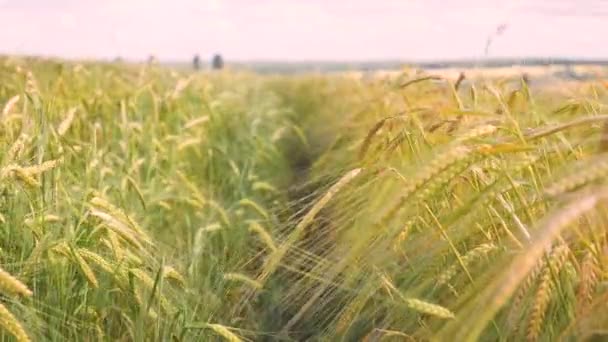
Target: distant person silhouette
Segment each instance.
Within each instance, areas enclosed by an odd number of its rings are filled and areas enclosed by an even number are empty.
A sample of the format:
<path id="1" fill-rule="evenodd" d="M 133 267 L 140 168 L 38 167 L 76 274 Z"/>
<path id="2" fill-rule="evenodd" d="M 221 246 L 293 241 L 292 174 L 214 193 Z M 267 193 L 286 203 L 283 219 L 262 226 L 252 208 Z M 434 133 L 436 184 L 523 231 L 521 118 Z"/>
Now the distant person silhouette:
<path id="1" fill-rule="evenodd" d="M 201 65 L 200 66 L 201 62 L 200 57 L 198 54 L 196 54 L 193 59 L 193 66 L 194 70 L 199 70 Z"/>
<path id="2" fill-rule="evenodd" d="M 215 54 L 212 60 L 212 69 L 217 70 L 219 70 L 223 68 L 224 66 L 224 62 L 222 56 L 219 54 Z"/>

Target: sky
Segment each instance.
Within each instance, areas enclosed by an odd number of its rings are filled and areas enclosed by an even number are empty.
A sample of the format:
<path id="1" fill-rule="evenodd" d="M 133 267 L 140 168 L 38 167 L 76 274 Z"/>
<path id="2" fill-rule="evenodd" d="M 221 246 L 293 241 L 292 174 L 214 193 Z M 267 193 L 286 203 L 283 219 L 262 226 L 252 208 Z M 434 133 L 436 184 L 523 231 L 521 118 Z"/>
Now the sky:
<path id="1" fill-rule="evenodd" d="M 187 60 L 197 53 L 204 59 L 220 52 L 227 60 L 313 61 L 318 60 L 353 61 L 396 59 L 405 60 L 426 60 L 472 58 L 491 57 L 563 57 L 608 58 L 608 0 L 326 0 L 0 0 L 0 54 L 19 54 L 53 56 L 68 58 L 123 58 L 142 61 L 152 54 L 161 60 Z M 502 25 L 503 30 L 499 35 L 496 28 Z M 487 49 L 488 36 L 492 39 Z"/>

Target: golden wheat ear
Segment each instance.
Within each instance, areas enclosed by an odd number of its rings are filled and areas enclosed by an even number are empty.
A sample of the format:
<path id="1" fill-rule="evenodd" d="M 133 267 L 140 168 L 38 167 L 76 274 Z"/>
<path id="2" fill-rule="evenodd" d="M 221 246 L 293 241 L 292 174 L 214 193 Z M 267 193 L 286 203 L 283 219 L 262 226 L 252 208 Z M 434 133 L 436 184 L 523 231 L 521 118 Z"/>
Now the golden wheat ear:
<path id="1" fill-rule="evenodd" d="M 549 263 L 545 266 L 540 275 L 539 283 L 531 310 L 530 318 L 526 335 L 527 341 L 537 341 L 541 334 L 543 326 L 546 323 L 544 319 L 553 295 L 556 280 L 553 276 L 559 273 L 568 256 L 569 251 L 567 246 L 563 245 L 555 248 L 549 255 Z"/>
<path id="2" fill-rule="evenodd" d="M 5 306 L 0 302 L 0 324 L 4 329 L 15 337 L 18 342 L 29 342 L 30 339 L 21 324 Z"/>
<path id="3" fill-rule="evenodd" d="M 10 274 L 1 268 L 0 269 L 0 290 L 13 294 L 17 294 L 25 296 L 32 296 L 32 292 L 26 285 Z"/>

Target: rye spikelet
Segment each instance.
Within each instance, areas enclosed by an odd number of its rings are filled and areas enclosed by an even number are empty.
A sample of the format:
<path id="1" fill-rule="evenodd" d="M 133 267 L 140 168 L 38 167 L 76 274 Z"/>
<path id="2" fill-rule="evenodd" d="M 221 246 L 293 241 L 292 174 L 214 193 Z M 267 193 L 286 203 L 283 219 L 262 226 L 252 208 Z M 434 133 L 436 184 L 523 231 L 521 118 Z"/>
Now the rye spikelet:
<path id="1" fill-rule="evenodd" d="M 19 159 L 23 153 L 26 145 L 30 138 L 29 134 L 21 133 L 19 137 L 15 140 L 11 147 L 5 156 L 3 162 L 5 163 L 9 163 Z"/>
<path id="2" fill-rule="evenodd" d="M 173 91 L 168 97 L 174 100 L 179 98 L 180 94 L 185 90 L 195 77 L 191 76 L 190 77 L 181 79 L 177 82 Z"/>
<path id="3" fill-rule="evenodd" d="M 230 221 L 229 217 L 224 208 L 222 208 L 219 204 L 212 200 L 207 201 L 207 203 L 210 207 L 214 209 L 219 215 L 221 220 L 224 225 L 228 226 L 230 225 Z"/>
<path id="4" fill-rule="evenodd" d="M 356 317 L 363 308 L 370 298 L 374 293 L 374 291 L 365 291 L 360 293 L 342 310 L 340 315 L 336 323 L 336 330 L 338 333 L 342 333 L 346 331 L 352 323 Z"/>
<path id="5" fill-rule="evenodd" d="M 580 282 L 577 291 L 577 314 L 580 315 L 586 312 L 592 300 L 593 294 L 598 283 L 598 264 L 597 259 L 592 251 L 588 251 L 585 255 L 581 263 L 580 272 Z"/>
<path id="6" fill-rule="evenodd" d="M 12 109 L 15 105 L 20 99 L 20 95 L 15 95 L 8 100 L 3 109 L 1 117 L 3 118 L 7 116 L 12 110 Z"/>
<path id="7" fill-rule="evenodd" d="M 102 220 L 108 228 L 118 236 L 133 246 L 141 250 L 143 247 L 138 235 L 130 229 L 125 223 L 121 221 L 109 214 L 95 209 L 91 209 L 90 214 L 91 216 L 96 217 Z"/>
<path id="8" fill-rule="evenodd" d="M 51 214 L 47 214 L 37 219 L 29 218 L 28 218 L 24 220 L 24 224 L 28 226 L 32 226 L 33 225 L 37 222 L 44 223 L 57 223 L 62 221 L 61 217 Z"/>
<path id="9" fill-rule="evenodd" d="M 107 261 L 103 257 L 96 253 L 84 248 L 77 248 L 76 251 L 81 257 L 93 263 L 98 267 L 104 271 L 108 273 L 113 273 L 115 267 L 112 263 Z"/>
<path id="10" fill-rule="evenodd" d="M 26 76 L 26 84 L 25 89 L 26 87 L 26 92 L 30 94 L 31 95 L 40 95 L 40 93 L 37 80 L 36 79 L 31 71 L 27 71 Z"/>
<path id="11" fill-rule="evenodd" d="M 119 238 L 115 232 L 110 230 L 107 233 L 107 239 L 103 239 L 104 243 L 106 243 L 107 246 L 110 251 L 114 254 L 114 258 L 117 260 L 122 260 L 124 257 L 125 253 L 121 243 L 120 244 Z"/>
<path id="12" fill-rule="evenodd" d="M 24 284 L 0 267 L 0 290 L 13 294 L 17 294 L 29 297 L 32 295 L 32 291 Z"/>
<path id="13" fill-rule="evenodd" d="M 472 154 L 473 150 L 465 146 L 455 146 L 438 155 L 423 168 L 411 181 L 405 190 L 407 194 L 413 193 L 417 189 L 423 186 L 428 181 L 436 177 L 440 173 L 452 165 L 468 158 Z"/>
<path id="14" fill-rule="evenodd" d="M 608 115 L 596 115 L 585 117 L 573 119 L 572 121 L 552 126 L 546 127 L 540 127 L 540 128 L 526 133 L 525 136 L 528 141 L 533 140 L 552 135 L 559 132 L 572 128 L 580 126 L 588 125 L 592 123 L 608 121 Z"/>
<path id="15" fill-rule="evenodd" d="M 30 340 L 27 334 L 20 323 L 6 307 L 0 302 L 0 326 L 15 337 L 18 342 L 29 342 Z"/>
<path id="16" fill-rule="evenodd" d="M 445 319 L 451 319 L 456 316 L 448 309 L 436 304 L 434 304 L 414 298 L 406 298 L 405 301 L 408 307 L 413 310 L 418 312 Z"/>
<path id="17" fill-rule="evenodd" d="M 267 211 L 263 208 L 257 203 L 251 199 L 245 198 L 246 199 L 242 199 L 238 202 L 241 206 L 245 207 L 249 207 L 251 208 L 266 220 L 267 220 L 271 217 L 270 216 Z"/>
<path id="18" fill-rule="evenodd" d="M 179 144 L 178 143 L 177 150 L 177 151 L 181 151 L 180 152 L 192 146 L 200 145 L 202 141 L 200 138 L 188 138 L 190 139 L 186 139 Z"/>
<path id="19" fill-rule="evenodd" d="M 137 284 L 136 283 L 133 287 L 132 294 L 135 301 L 137 305 L 140 309 L 145 308 L 145 306 L 141 287 Z M 149 307 L 146 314 L 151 320 L 156 321 L 158 318 L 158 313 L 151 307 Z"/>
<path id="20" fill-rule="evenodd" d="M 261 181 L 257 181 L 252 184 L 252 190 L 257 191 L 264 191 L 272 193 L 278 193 L 278 191 L 275 187 L 270 184 L 266 182 Z"/>
<path id="21" fill-rule="evenodd" d="M 243 274 L 237 273 L 225 273 L 223 277 L 226 280 L 234 281 L 243 283 L 248 285 L 255 289 L 259 290 L 263 288 L 263 285 L 257 281 Z"/>
<path id="22" fill-rule="evenodd" d="M 99 284 L 97 278 L 95 274 L 88 264 L 82 257 L 80 253 L 76 250 L 73 250 L 73 255 L 75 260 L 90 286 L 94 288 L 98 288 Z"/>
<path id="23" fill-rule="evenodd" d="M 140 269 L 133 268 L 129 270 L 141 283 L 146 289 L 150 291 L 154 290 L 155 282 L 153 278 L 148 275 L 147 273 Z M 165 312 L 169 312 L 173 310 L 167 299 L 161 292 L 156 295 L 162 308 Z M 158 286 L 155 290 L 157 291 L 159 290 Z"/>
<path id="24" fill-rule="evenodd" d="M 51 250 L 52 252 L 57 253 L 63 256 L 68 257 L 70 256 L 70 249 L 67 243 L 65 242 L 61 242 L 56 244 L 51 248 Z"/>
<path id="25" fill-rule="evenodd" d="M 199 187 L 190 180 L 187 175 L 182 172 L 183 171 L 177 169 L 176 174 L 181 181 L 182 184 L 186 186 L 186 187 L 189 191 L 190 195 L 194 197 L 196 201 L 200 203 L 200 205 L 204 205 L 206 202 L 205 196 L 202 193 Z"/>
<path id="26" fill-rule="evenodd" d="M 106 225 L 110 229 L 123 239 L 139 249 L 143 249 L 143 244 L 152 244 L 151 239 L 141 227 L 129 216 L 125 214 L 122 210 L 117 208 L 101 197 L 93 197 L 90 201 L 91 206 L 90 211 L 90 215 L 101 219 Z"/>
<path id="27" fill-rule="evenodd" d="M 170 266 L 164 266 L 163 269 L 162 274 L 164 279 L 172 280 L 178 283 L 182 288 L 186 286 L 186 282 L 184 278 L 174 267 Z"/>
<path id="28" fill-rule="evenodd" d="M 541 259 L 536 265 L 520 286 L 514 296 L 508 316 L 507 321 L 509 326 L 516 331 L 519 329 L 519 322 L 522 318 L 523 314 L 521 308 L 523 302 L 528 293 L 535 283 L 541 271 L 544 267 L 544 261 Z"/>
<path id="29" fill-rule="evenodd" d="M 145 232 L 130 216 L 126 214 L 123 210 L 116 207 L 106 200 L 100 197 L 94 197 L 90 200 L 90 204 L 104 210 L 109 214 L 129 225 L 139 236 L 148 242 L 150 242 L 150 239 Z"/>
<path id="30" fill-rule="evenodd" d="M 548 266 L 547 264 L 540 275 L 539 284 L 531 311 L 527 332 L 527 337 L 528 341 L 537 341 L 541 333 L 546 312 L 551 300 L 551 296 L 554 288 L 553 279 L 553 275 L 559 273 L 560 269 L 568 257 L 568 249 L 566 245 L 562 245 L 555 248 L 549 256 L 550 260 Z"/>
<path id="31" fill-rule="evenodd" d="M 399 85 L 400 88 L 405 88 L 418 83 L 426 81 L 435 80 L 443 80 L 444 78 L 440 76 L 436 75 L 428 75 L 430 76 L 425 76 L 409 80 Z"/>
<path id="32" fill-rule="evenodd" d="M 132 252 L 128 249 L 125 249 L 125 253 L 123 261 L 128 265 L 132 267 L 143 267 L 144 262 L 143 261 L 141 257 Z"/>
<path id="33" fill-rule="evenodd" d="M 424 189 L 416 197 L 419 201 L 440 187 L 447 181 L 451 180 L 455 174 L 457 174 L 468 166 L 467 160 L 474 156 L 474 150 L 468 147 L 456 145 L 450 148 L 446 152 L 440 153 L 420 170 L 405 186 L 404 193 L 399 199 L 381 218 L 377 225 L 380 226 L 386 226 L 397 214 L 411 196 L 420 189 Z M 439 175 L 446 170 L 450 169 L 445 175 Z"/>
<path id="34" fill-rule="evenodd" d="M 384 118 L 376 123 L 369 131 L 367 135 L 361 145 L 359 152 L 359 160 L 363 160 L 368 150 L 371 145 L 372 140 L 377 133 L 388 123 L 394 120 L 403 118 L 400 116 L 393 116 L 391 117 Z"/>
<path id="35" fill-rule="evenodd" d="M 77 110 L 77 107 L 76 107 L 69 109 L 63 121 L 59 124 L 57 128 L 57 132 L 59 136 L 64 136 L 71 126 L 73 121 L 75 117 L 75 114 Z"/>
<path id="36" fill-rule="evenodd" d="M 558 180 L 549 186 L 545 191 L 549 196 L 555 196 L 562 194 L 599 179 L 605 179 L 608 174 L 608 159 L 604 156 L 600 158 L 589 163 L 585 163 L 582 167 L 576 168 L 575 172 L 567 175 Z"/>
<path id="37" fill-rule="evenodd" d="M 188 269 L 188 274 L 193 275 L 196 270 L 205 246 L 206 236 L 208 232 L 220 230 L 222 226 L 218 223 L 214 223 L 207 226 L 199 228 L 195 234 L 192 249 L 192 253 L 190 258 L 192 261 Z"/>
<path id="38" fill-rule="evenodd" d="M 489 243 L 485 244 L 482 244 L 474 248 L 469 251 L 461 258 L 462 264 L 459 262 L 454 263 L 443 272 L 439 275 L 437 285 L 442 285 L 447 284 L 452 277 L 457 274 L 458 270 L 464 266 L 466 267 L 471 264 L 475 261 L 481 258 L 487 256 L 491 252 L 497 249 L 496 245 Z"/>
<path id="39" fill-rule="evenodd" d="M 403 242 L 405 242 L 408 237 L 413 226 L 417 218 L 415 217 L 411 217 L 403 226 L 398 234 L 396 239 L 393 245 L 393 249 L 396 250 L 400 247 Z"/>
<path id="40" fill-rule="evenodd" d="M 383 284 L 388 288 L 388 291 L 394 293 L 400 297 L 406 304 L 409 308 L 420 313 L 426 314 L 441 318 L 448 319 L 454 318 L 456 316 L 449 310 L 439 305 L 430 303 L 416 298 L 406 297 L 396 287 L 390 279 L 386 275 L 382 274 L 380 276 Z"/>
<path id="41" fill-rule="evenodd" d="M 128 283 L 128 276 L 125 269 L 118 264 L 115 264 L 107 260 L 100 255 L 87 249 L 83 248 L 79 248 L 75 251 L 85 260 L 88 261 L 98 268 L 107 273 L 114 276 L 118 283 L 122 286 L 126 286 Z"/>
<path id="42" fill-rule="evenodd" d="M 229 330 L 226 326 L 218 324 L 206 324 L 206 327 L 212 330 L 217 334 L 225 339 L 230 342 L 242 342 L 243 340 L 235 334 Z"/>
<path id="43" fill-rule="evenodd" d="M 277 250 L 276 243 L 275 245 L 274 240 L 271 235 L 262 225 L 255 221 L 251 221 L 249 225 L 249 231 L 256 233 L 262 242 L 266 245 L 270 252 L 273 252 Z"/>
<path id="44" fill-rule="evenodd" d="M 22 167 L 15 165 L 9 165 L 0 170 L 0 179 L 5 179 L 13 177 L 25 184 L 31 187 L 39 187 L 40 183 L 35 178 L 23 171 Z"/>
<path id="45" fill-rule="evenodd" d="M 417 201 L 421 201 L 425 199 L 448 184 L 456 177 L 464 171 L 469 167 L 470 163 L 475 158 L 469 158 L 469 159 L 461 161 L 449 166 L 441 172 L 431 179 L 415 190 L 416 192 L 414 197 Z"/>
<path id="46" fill-rule="evenodd" d="M 146 288 L 152 289 L 154 286 L 154 279 L 150 277 L 147 273 L 142 270 L 135 268 L 129 270 L 129 272 L 133 274 Z"/>
<path id="47" fill-rule="evenodd" d="M 206 122 L 209 121 L 210 117 L 208 116 L 203 116 L 196 118 L 189 121 L 184 125 L 184 129 L 186 129 L 186 130 L 197 126 Z"/>
<path id="48" fill-rule="evenodd" d="M 132 190 L 133 189 L 138 197 L 139 200 L 143 208 L 146 209 L 146 202 L 143 193 L 135 180 L 130 176 L 126 176 L 123 180 L 122 184 L 122 188 L 126 190 L 128 184 Z"/>
<path id="49" fill-rule="evenodd" d="M 487 135 L 489 135 L 497 131 L 497 127 L 493 125 L 482 125 L 472 129 L 464 134 L 455 139 L 456 142 L 463 142 L 480 137 Z"/>

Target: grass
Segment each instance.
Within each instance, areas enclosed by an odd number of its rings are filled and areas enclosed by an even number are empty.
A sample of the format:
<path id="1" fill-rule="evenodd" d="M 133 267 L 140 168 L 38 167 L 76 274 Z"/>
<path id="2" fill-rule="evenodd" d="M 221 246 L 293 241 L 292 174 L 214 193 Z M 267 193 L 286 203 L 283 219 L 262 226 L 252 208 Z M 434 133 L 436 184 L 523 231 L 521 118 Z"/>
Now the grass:
<path id="1" fill-rule="evenodd" d="M 217 338 L 228 340 L 549 340 L 606 334 L 606 261 L 606 162 L 605 133 L 607 89 L 599 82 L 584 83 L 575 88 L 532 87 L 515 78 L 474 80 L 467 83 L 408 71 L 385 78 L 357 78 L 335 75 L 264 76 L 241 72 L 191 73 L 149 65 L 81 64 L 6 58 L 0 60 L 0 194 L 0 333 L 3 340 L 207 340 Z"/>

